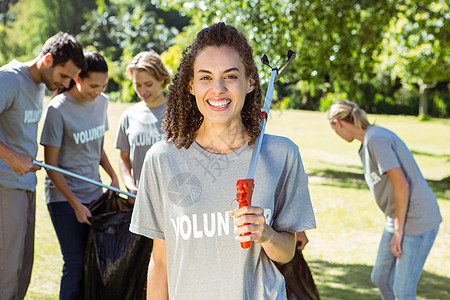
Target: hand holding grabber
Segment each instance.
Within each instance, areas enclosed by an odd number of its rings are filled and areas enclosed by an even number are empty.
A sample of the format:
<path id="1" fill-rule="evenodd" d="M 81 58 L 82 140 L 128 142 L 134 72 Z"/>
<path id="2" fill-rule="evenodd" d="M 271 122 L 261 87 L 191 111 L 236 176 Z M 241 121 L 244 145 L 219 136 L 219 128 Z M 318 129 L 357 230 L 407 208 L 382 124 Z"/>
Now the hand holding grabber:
<path id="1" fill-rule="evenodd" d="M 236 185 L 237 191 L 237 195 L 236 200 L 239 204 L 239 208 L 249 205 L 251 205 L 251 201 L 254 187 L 254 177 L 257 161 L 261 148 L 265 127 L 271 104 L 274 90 L 274 84 L 276 80 L 280 78 L 295 57 L 295 53 L 291 50 L 289 50 L 287 59 L 280 68 L 274 68 L 270 66 L 267 56 L 265 54 L 261 59 L 263 64 L 268 65 L 272 70 L 262 112 L 261 111 L 260 133 L 256 140 L 251 159 L 249 170 L 246 179 L 242 179 L 238 180 Z M 251 246 L 251 241 L 241 243 L 241 248 L 246 249 Z M 247 232 L 240 235 L 242 236 L 248 235 L 251 233 Z"/>

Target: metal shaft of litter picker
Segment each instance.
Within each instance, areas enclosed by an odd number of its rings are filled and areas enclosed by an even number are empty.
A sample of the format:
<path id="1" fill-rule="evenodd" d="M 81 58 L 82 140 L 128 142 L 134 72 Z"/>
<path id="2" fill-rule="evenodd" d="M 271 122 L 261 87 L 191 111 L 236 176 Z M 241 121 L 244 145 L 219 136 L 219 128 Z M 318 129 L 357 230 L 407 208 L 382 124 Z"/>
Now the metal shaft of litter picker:
<path id="1" fill-rule="evenodd" d="M 103 183 L 96 181 L 86 177 L 54 166 L 50 165 L 34 160 L 33 159 L 33 163 L 46 169 L 52 170 L 81 180 L 104 188 L 114 191 L 118 193 L 124 194 L 130 197 L 135 198 L 136 198 L 136 195 L 119 189 L 115 187 L 103 184 Z"/>
<path id="2" fill-rule="evenodd" d="M 275 81 L 282 76 L 296 55 L 293 51 L 289 50 L 287 59 L 280 68 L 274 68 L 270 66 L 269 61 L 266 55 L 263 55 L 262 60 L 262 64 L 269 66 L 272 70 L 261 116 L 260 129 L 260 133 L 255 142 L 250 163 L 249 169 L 247 174 L 247 178 L 238 180 L 236 184 L 237 193 L 236 200 L 239 204 L 239 208 L 246 206 L 251 204 L 254 186 L 254 176 L 256 169 L 257 160 L 260 153 L 265 128 L 268 116 L 272 101 Z M 246 242 L 241 242 L 241 247 L 244 249 L 250 248 L 252 241 L 248 241 Z M 242 236 L 248 235 L 251 233 L 247 232 L 240 235 Z"/>

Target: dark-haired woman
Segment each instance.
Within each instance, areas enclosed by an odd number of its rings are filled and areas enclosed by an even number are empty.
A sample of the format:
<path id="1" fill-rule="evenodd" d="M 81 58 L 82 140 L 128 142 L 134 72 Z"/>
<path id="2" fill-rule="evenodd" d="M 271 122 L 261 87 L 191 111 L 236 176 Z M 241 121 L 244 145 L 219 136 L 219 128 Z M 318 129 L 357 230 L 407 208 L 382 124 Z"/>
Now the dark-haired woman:
<path id="1" fill-rule="evenodd" d="M 119 186 L 117 177 L 104 151 L 103 146 L 104 133 L 108 129 L 107 112 L 108 99 L 106 95 L 102 93 L 105 89 L 108 81 L 108 69 L 104 58 L 97 52 L 86 52 L 85 56 L 87 67 L 74 80 L 69 88 L 52 99 L 49 104 L 46 115 L 40 143 L 44 146 L 46 163 L 78 174 L 100 182 L 99 168 L 100 164 L 112 179 L 111 185 L 115 187 Z M 88 218 L 92 215 L 86 205 L 102 195 L 102 188 L 80 180 L 49 170 L 45 185 L 46 199 L 50 215 L 60 244 L 64 262 L 63 271 L 60 288 L 60 299 L 81 299 L 82 295 L 81 288 L 84 263 L 84 256 L 90 223 Z"/>
<path id="2" fill-rule="evenodd" d="M 134 232 L 155 239 L 150 263 L 147 290 L 149 299 L 287 299 L 284 278 L 273 262 L 286 263 L 292 259 L 295 249 L 295 233 L 316 227 L 307 185 L 307 179 L 297 146 L 286 138 L 265 134 L 255 174 L 255 186 L 252 205 L 230 211 L 230 204 L 236 196 L 236 181 L 246 176 L 256 138 L 259 134 L 261 92 L 257 69 L 252 54 L 252 50 L 245 37 L 233 27 L 218 23 L 202 30 L 193 43 L 185 52 L 168 93 L 166 118 L 162 123 L 167 136 L 167 141 L 158 142 L 149 149 L 145 160 L 130 229 Z M 249 249 L 241 249 L 239 242 L 253 242 Z"/>

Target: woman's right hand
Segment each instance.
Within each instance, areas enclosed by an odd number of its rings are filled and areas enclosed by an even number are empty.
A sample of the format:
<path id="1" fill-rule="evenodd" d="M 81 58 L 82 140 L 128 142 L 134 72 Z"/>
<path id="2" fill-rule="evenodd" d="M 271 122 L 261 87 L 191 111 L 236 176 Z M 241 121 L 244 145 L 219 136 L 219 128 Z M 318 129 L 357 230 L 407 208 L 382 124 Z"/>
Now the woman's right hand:
<path id="1" fill-rule="evenodd" d="M 296 233 L 297 247 L 298 250 L 303 250 L 308 242 L 309 242 L 309 239 L 307 237 L 305 232 L 304 231 L 302 232 L 298 232 Z"/>
<path id="2" fill-rule="evenodd" d="M 83 223 L 87 223 L 85 224 L 91 225 L 90 220 L 89 222 L 89 217 L 92 217 L 92 215 L 90 211 L 86 206 L 79 202 L 76 208 L 74 209 L 78 222 Z"/>
<path id="3" fill-rule="evenodd" d="M 128 192 L 133 193 L 131 194 L 137 195 L 137 187 L 135 188 L 129 188 L 127 187 Z M 137 198 L 128 196 L 127 200 L 130 204 L 134 205 L 135 201 L 135 199 Z"/>

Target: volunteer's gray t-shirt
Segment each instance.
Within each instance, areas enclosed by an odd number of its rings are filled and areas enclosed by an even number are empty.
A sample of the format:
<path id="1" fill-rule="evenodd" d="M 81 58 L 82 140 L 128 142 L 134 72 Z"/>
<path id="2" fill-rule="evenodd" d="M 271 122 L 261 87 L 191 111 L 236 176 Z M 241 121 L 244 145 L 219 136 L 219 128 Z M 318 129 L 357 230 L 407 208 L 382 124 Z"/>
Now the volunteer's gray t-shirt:
<path id="1" fill-rule="evenodd" d="M 153 108 L 147 107 L 145 102 L 143 101 L 129 107 L 122 113 L 115 143 L 115 148 L 126 152 L 130 152 L 131 168 L 132 166 L 131 174 L 137 186 L 139 186 L 139 181 L 142 167 L 146 153 L 153 144 L 165 138 L 165 135 L 161 128 L 162 120 L 165 118 L 166 104 Z"/>
<path id="2" fill-rule="evenodd" d="M 44 90 L 45 84 L 37 84 L 32 77 L 26 66 L 16 60 L 14 60 L 0 69 L 0 140 L 8 147 L 17 153 L 26 154 L 36 157 L 38 149 L 37 140 L 37 135 L 38 123 L 41 117 L 43 105 Z M 9 165 L 0 158 L 0 185 L 5 187 L 25 190 L 34 191 L 37 183 L 36 175 L 33 171 L 23 175 L 19 175 L 11 169 Z"/>
<path id="3" fill-rule="evenodd" d="M 189 149 L 176 149 L 171 142 L 161 141 L 152 146 L 147 153 L 142 172 L 142 178 L 133 212 L 130 228 L 132 232 L 152 238 L 165 239 L 167 250 L 168 282 L 170 299 L 266 299 L 286 299 L 284 278 L 273 263 L 266 255 L 260 244 L 254 242 L 248 250 L 241 249 L 240 245 L 235 239 L 233 221 L 227 213 L 232 209 L 239 207 L 236 201 L 236 180 L 245 178 L 249 167 L 253 146 L 244 145 L 233 153 L 221 155 L 208 152 L 194 142 Z M 297 146 L 288 139 L 277 136 L 265 135 L 255 174 L 255 184 L 252 205 L 263 208 L 267 223 L 277 231 L 297 232 L 315 228 L 315 220 L 308 189 L 306 176 Z"/>
<path id="4" fill-rule="evenodd" d="M 77 100 L 67 92 L 57 96 L 51 100 L 47 109 L 40 144 L 47 145 L 60 148 L 58 159 L 58 166 L 63 169 L 100 182 L 99 167 L 103 146 L 104 133 L 108 129 L 107 110 L 108 100 L 106 95 L 102 94 L 96 98 L 92 103 L 88 101 L 84 102 Z M 88 203 L 98 198 L 102 195 L 102 188 L 96 185 L 74 178 L 70 176 L 64 175 L 67 182 L 71 190 L 81 203 Z M 67 201 L 65 197 L 61 194 L 47 177 L 45 183 L 47 203 L 60 202 Z"/>
<path id="5" fill-rule="evenodd" d="M 395 168 L 400 167 L 404 174 L 409 185 L 409 201 L 405 224 L 405 234 L 412 235 L 418 235 L 433 229 L 442 221 L 436 197 L 421 173 L 414 159 L 412 154 L 405 144 L 396 134 L 389 130 L 378 126 L 369 126 L 366 131 L 362 145 L 359 151 L 363 166 L 366 181 L 378 204 L 387 217 L 386 230 L 394 233 L 395 203 L 393 186 L 386 173 L 388 171 Z"/>

